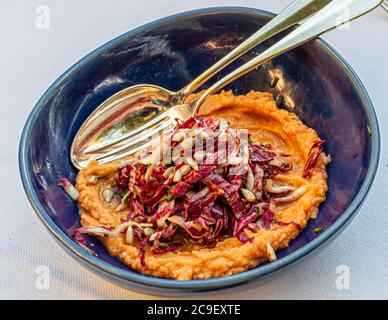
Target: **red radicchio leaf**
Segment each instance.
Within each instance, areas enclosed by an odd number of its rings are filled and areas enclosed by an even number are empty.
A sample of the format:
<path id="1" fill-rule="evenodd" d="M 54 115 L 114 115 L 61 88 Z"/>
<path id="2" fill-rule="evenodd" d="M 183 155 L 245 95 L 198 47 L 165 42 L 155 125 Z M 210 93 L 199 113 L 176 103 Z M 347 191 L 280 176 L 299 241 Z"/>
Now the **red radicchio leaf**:
<path id="1" fill-rule="evenodd" d="M 123 190 L 127 189 L 129 180 L 129 176 L 132 169 L 132 165 L 128 165 L 123 168 L 119 170 L 119 172 L 118 176 L 116 180 L 116 184 L 119 188 L 119 189 Z"/>
<path id="2" fill-rule="evenodd" d="M 196 119 L 192 117 L 191 117 L 181 124 L 177 126 L 176 130 L 183 129 L 190 129 L 194 127 L 197 123 Z"/>
<path id="3" fill-rule="evenodd" d="M 160 204 L 158 209 L 155 214 L 151 217 L 151 221 L 156 221 L 161 218 L 163 217 L 171 214 L 173 210 L 173 207 L 168 203 L 170 202 L 164 202 Z"/>
<path id="4" fill-rule="evenodd" d="M 238 221 L 237 225 L 235 229 L 235 234 L 236 234 L 244 230 L 250 223 L 254 222 L 258 219 L 259 215 L 256 211 L 257 206 L 253 206 L 247 214 L 241 217 Z"/>
<path id="5" fill-rule="evenodd" d="M 87 243 L 84 237 L 83 238 L 83 234 L 85 234 L 85 232 L 82 232 L 83 228 L 77 228 L 74 232 L 73 236 L 75 241 L 79 244 L 85 246 L 87 245 Z"/>
<path id="6" fill-rule="evenodd" d="M 145 255 L 145 251 L 148 241 L 149 237 L 144 237 L 142 240 L 141 238 L 139 250 L 138 254 L 142 268 L 145 269 L 147 265 L 146 266 Z"/>
<path id="7" fill-rule="evenodd" d="M 223 189 L 222 189 L 216 184 L 208 177 L 207 177 L 203 179 L 203 182 L 214 192 L 219 196 L 224 196 L 225 193 Z"/>
<path id="8" fill-rule="evenodd" d="M 209 211 L 208 211 L 206 207 L 205 209 L 201 215 L 199 217 L 197 221 L 201 223 L 202 225 L 206 224 L 206 226 L 212 225 L 216 224 L 217 220 L 211 216 Z"/>
<path id="9" fill-rule="evenodd" d="M 198 217 L 204 209 L 206 207 L 214 202 L 217 198 L 217 194 L 209 192 L 206 188 L 205 188 L 193 196 L 189 201 L 187 208 L 187 212 L 194 218 Z"/>
<path id="10" fill-rule="evenodd" d="M 215 202 L 214 205 L 209 208 L 211 214 L 213 218 L 218 219 L 222 219 L 224 215 L 224 212 L 223 207 L 220 202 Z"/>
<path id="11" fill-rule="evenodd" d="M 180 197 L 182 196 L 192 188 L 192 185 L 189 184 L 185 182 L 180 182 L 173 186 L 169 193 L 175 198 Z"/>
<path id="12" fill-rule="evenodd" d="M 185 208 L 184 203 L 182 199 L 181 197 L 181 199 L 177 199 L 175 200 L 175 204 L 172 212 L 171 215 L 180 215 L 184 212 Z"/>
<path id="13" fill-rule="evenodd" d="M 273 216 L 274 214 L 270 208 L 270 205 L 266 203 L 266 204 L 263 205 L 262 208 L 264 211 L 263 215 L 261 216 L 259 220 L 262 226 L 267 229 L 269 228 L 271 222 L 273 222 Z"/>
<path id="14" fill-rule="evenodd" d="M 213 117 L 208 117 L 210 116 L 204 117 L 200 116 L 196 118 L 196 127 L 199 128 L 207 128 L 213 131 L 214 131 L 218 128 L 219 124 L 219 120 L 217 118 Z"/>
<path id="15" fill-rule="evenodd" d="M 203 246 L 207 248 L 211 248 L 215 247 L 218 242 L 218 239 L 216 238 L 206 238 L 203 244 Z"/>
<path id="16" fill-rule="evenodd" d="M 145 216 L 145 212 L 143 204 L 134 197 L 132 197 L 130 201 L 131 203 L 132 209 L 133 207 L 134 212 L 138 213 L 138 215 Z"/>
<path id="17" fill-rule="evenodd" d="M 179 130 L 188 129 L 192 129 L 197 123 L 196 119 L 192 117 L 182 123 L 177 125 L 176 126 L 169 136 L 170 138 L 174 136 L 174 134 L 178 132 Z M 172 140 L 171 146 L 174 147 L 178 144 L 180 143 L 173 141 Z"/>
<path id="18" fill-rule="evenodd" d="M 185 223 L 184 228 L 186 232 L 190 234 L 191 237 L 195 239 L 199 239 L 204 237 L 208 234 L 208 230 L 204 228 L 201 224 L 195 221 L 189 221 Z"/>
<path id="19" fill-rule="evenodd" d="M 134 186 L 135 186 L 137 181 L 136 170 L 133 170 L 130 172 L 128 186 L 128 190 L 132 192 L 132 193 L 136 193 L 135 192 Z"/>
<path id="20" fill-rule="evenodd" d="M 283 173 L 284 173 L 291 170 L 292 168 L 292 164 L 290 163 L 283 163 L 279 168 L 279 170 Z"/>
<path id="21" fill-rule="evenodd" d="M 167 189 L 167 185 L 164 184 L 159 187 L 159 188 L 156 192 L 151 198 L 147 199 L 142 199 L 142 203 L 147 206 L 152 206 L 158 202 L 165 194 Z"/>
<path id="22" fill-rule="evenodd" d="M 135 211 L 136 212 L 129 213 L 131 214 L 128 214 L 127 218 L 127 222 L 129 220 L 134 220 L 139 214 L 139 213 Z"/>
<path id="23" fill-rule="evenodd" d="M 190 213 L 195 214 L 200 214 L 203 209 L 207 206 L 211 204 L 216 200 L 217 196 L 215 193 L 208 193 L 204 198 L 200 199 L 199 199 L 193 203 L 191 205 L 189 208 Z"/>
<path id="24" fill-rule="evenodd" d="M 160 238 L 167 239 L 172 237 L 178 229 L 177 227 L 171 224 L 169 226 L 164 229 L 160 237 Z"/>
<path id="25" fill-rule="evenodd" d="M 208 239 L 214 239 L 218 237 L 218 236 L 221 232 L 223 228 L 223 223 L 225 222 L 221 219 L 217 220 L 217 221 L 213 231 L 209 236 Z"/>
<path id="26" fill-rule="evenodd" d="M 144 164 L 136 164 L 137 176 L 140 177 L 145 174 L 146 171 L 148 167 L 148 165 Z"/>
<path id="27" fill-rule="evenodd" d="M 263 186 L 263 182 L 264 172 L 262 168 L 258 165 L 255 166 L 254 183 L 254 191 L 256 191 L 261 190 Z"/>
<path id="28" fill-rule="evenodd" d="M 135 236 L 140 240 L 142 239 L 144 234 L 143 233 L 141 229 L 136 226 L 133 226 L 133 231 Z"/>
<path id="29" fill-rule="evenodd" d="M 208 160 L 208 163 L 212 163 L 220 165 L 221 164 L 225 164 L 227 161 L 227 156 L 228 154 L 225 145 L 221 145 L 222 149 L 220 149 L 215 152 L 213 157 L 210 156 Z M 216 144 L 215 146 L 216 150 L 218 148 L 218 144 Z"/>
<path id="30" fill-rule="evenodd" d="M 201 210 L 202 210 L 209 205 L 213 204 L 214 202 L 217 198 L 217 194 L 213 193 L 208 193 L 201 201 L 201 205 L 200 203 Z"/>
<path id="31" fill-rule="evenodd" d="M 93 255 L 97 257 L 97 253 L 96 253 L 88 247 L 87 248 L 87 243 L 83 235 L 88 233 L 86 228 L 80 227 L 82 228 L 76 228 L 78 229 L 74 230 L 73 237 L 76 243 L 78 244 L 88 252 Z"/>
<path id="32" fill-rule="evenodd" d="M 224 191 L 224 196 L 231 208 L 233 212 L 237 219 L 239 219 L 242 215 L 244 211 L 244 206 L 242 201 L 238 193 L 233 186 L 220 176 L 212 173 L 208 176 L 211 181 L 219 188 Z"/>
<path id="33" fill-rule="evenodd" d="M 145 183 L 141 185 L 141 193 L 143 198 L 145 198 L 152 197 L 152 196 L 155 192 L 161 185 L 158 181 L 153 181 L 151 182 Z"/>
<path id="34" fill-rule="evenodd" d="M 166 179 L 163 176 L 163 174 L 165 171 L 166 170 L 165 165 L 163 162 L 160 162 L 156 164 L 154 168 L 151 176 L 155 178 L 156 178 L 159 183 L 163 182 Z"/>
<path id="35" fill-rule="evenodd" d="M 209 221 L 208 221 L 201 216 L 195 221 L 198 223 L 202 226 L 205 231 L 209 232 L 210 230 Z"/>
<path id="36" fill-rule="evenodd" d="M 311 178 L 314 168 L 317 162 L 319 157 L 323 150 L 323 146 L 325 142 L 324 140 L 317 140 L 312 146 L 309 152 L 308 159 L 305 165 L 304 169 L 303 178 L 307 179 Z"/>
<path id="37" fill-rule="evenodd" d="M 235 189 L 237 191 L 241 188 L 242 184 L 242 179 L 240 175 L 231 175 L 233 176 L 229 176 L 230 180 L 230 183 Z"/>
<path id="38" fill-rule="evenodd" d="M 211 205 L 209 209 L 212 216 L 214 218 L 217 220 L 222 220 L 222 225 L 221 225 L 227 232 L 228 228 L 229 216 L 228 208 L 220 203 L 216 201 L 212 207 Z"/>
<path id="39" fill-rule="evenodd" d="M 198 170 L 193 170 L 184 177 L 184 181 L 189 184 L 193 184 L 201 180 L 205 177 L 215 168 L 214 166 L 206 165 L 201 165 Z"/>
<path id="40" fill-rule="evenodd" d="M 256 223 L 255 225 L 249 225 L 245 228 L 248 230 L 254 233 L 257 233 L 260 228 L 259 227 Z"/>
<path id="41" fill-rule="evenodd" d="M 250 145 L 250 161 L 255 164 L 262 164 L 260 165 L 266 164 L 273 160 L 275 155 L 277 154 L 269 149 L 269 148 L 262 145 L 255 144 L 251 144 L 253 145 Z"/>
<path id="42" fill-rule="evenodd" d="M 230 217 L 228 208 L 225 205 L 224 209 L 223 224 L 223 226 L 225 231 L 227 231 L 229 227 L 229 223 Z"/>
<path id="43" fill-rule="evenodd" d="M 210 191 L 206 188 L 205 188 L 201 190 L 192 196 L 189 200 L 189 204 L 196 202 L 196 201 L 201 199 L 206 196 L 209 192 Z"/>
<path id="44" fill-rule="evenodd" d="M 253 240 L 253 238 L 249 238 L 245 233 L 246 232 L 242 231 L 236 234 L 235 235 L 236 238 L 240 241 L 245 243 L 250 242 L 254 241 Z"/>

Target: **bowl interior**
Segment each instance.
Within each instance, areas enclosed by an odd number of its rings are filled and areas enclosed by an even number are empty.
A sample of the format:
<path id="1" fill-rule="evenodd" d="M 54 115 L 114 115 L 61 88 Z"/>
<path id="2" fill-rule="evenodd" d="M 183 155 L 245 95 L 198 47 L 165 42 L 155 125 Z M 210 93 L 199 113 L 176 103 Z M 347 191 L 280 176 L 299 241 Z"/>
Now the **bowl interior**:
<path id="1" fill-rule="evenodd" d="M 252 10 L 232 9 L 200 12 L 179 16 L 172 20 L 163 20 L 146 26 L 124 35 L 98 49 L 70 70 L 48 90 L 39 103 L 32 118 L 25 148 L 27 174 L 25 178 L 32 184 L 33 190 L 48 217 L 66 234 L 71 236 L 74 229 L 80 225 L 77 207 L 57 185 L 58 178 L 64 176 L 73 181 L 77 173 L 70 162 L 69 153 L 72 140 L 84 120 L 99 104 L 113 94 L 131 85 L 142 83 L 156 84 L 172 90 L 178 90 L 245 39 L 271 18 L 269 14 Z M 367 132 L 368 116 L 365 111 L 363 97 L 351 76 L 332 52 L 321 41 L 314 41 L 277 58 L 228 86 L 236 93 L 245 93 L 251 90 L 270 91 L 277 97 L 280 106 L 294 112 L 309 126 L 315 129 L 326 142 L 325 152 L 332 155 L 333 161 L 329 168 L 329 189 L 326 202 L 321 206 L 318 219 L 311 222 L 298 238 L 286 249 L 279 252 L 281 258 L 299 249 L 318 235 L 313 230 L 317 227 L 328 227 L 339 218 L 355 197 L 364 181 L 371 161 L 371 139 Z M 88 238 L 99 258 L 130 273 L 135 273 L 116 259 L 111 257 L 97 240 Z M 239 60 L 237 64 L 247 60 L 260 50 L 260 46 Z M 274 88 L 269 84 L 274 75 L 279 78 L 278 85 Z M 222 75 L 233 68 L 233 63 Z"/>

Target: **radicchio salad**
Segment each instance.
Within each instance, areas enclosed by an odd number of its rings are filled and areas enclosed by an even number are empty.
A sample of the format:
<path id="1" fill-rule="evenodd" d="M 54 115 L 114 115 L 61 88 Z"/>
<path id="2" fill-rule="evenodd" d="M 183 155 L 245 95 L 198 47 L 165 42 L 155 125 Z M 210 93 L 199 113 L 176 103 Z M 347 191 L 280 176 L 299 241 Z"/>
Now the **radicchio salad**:
<path id="1" fill-rule="evenodd" d="M 223 117 L 210 114 L 193 117 L 182 123 L 177 123 L 173 131 L 161 137 L 156 148 L 144 151 L 134 157 L 109 165 L 92 164 L 78 175 L 76 189 L 64 178 L 59 182 L 80 205 L 82 226 L 74 231 L 74 239 L 90 252 L 84 234 L 100 237 L 110 253 L 140 272 L 157 276 L 181 279 L 196 279 L 222 276 L 242 271 L 267 260 L 276 260 L 276 250 L 287 245 L 305 226 L 308 219 L 317 214 L 317 208 L 326 191 L 326 179 L 325 166 L 329 161 L 322 152 L 324 143 L 311 129 L 306 127 L 295 116 L 289 116 L 293 123 L 308 131 L 313 136 L 306 138 L 310 148 L 299 155 L 292 154 L 297 149 L 291 142 L 289 148 L 281 148 L 268 142 L 259 140 L 247 130 L 230 126 L 227 111 Z M 289 114 L 284 110 L 277 110 L 275 105 L 262 106 L 261 95 L 239 97 L 251 106 L 257 105 L 258 112 L 265 112 L 269 107 L 278 122 Z M 240 248 L 243 264 L 238 263 L 236 248 Z M 217 267 L 217 261 L 231 267 Z M 225 95 L 230 99 L 239 98 L 232 95 Z M 294 217 L 292 211 L 293 207 L 298 212 Z M 321 183 L 321 189 L 315 185 Z M 301 155 L 305 157 L 302 164 Z"/>

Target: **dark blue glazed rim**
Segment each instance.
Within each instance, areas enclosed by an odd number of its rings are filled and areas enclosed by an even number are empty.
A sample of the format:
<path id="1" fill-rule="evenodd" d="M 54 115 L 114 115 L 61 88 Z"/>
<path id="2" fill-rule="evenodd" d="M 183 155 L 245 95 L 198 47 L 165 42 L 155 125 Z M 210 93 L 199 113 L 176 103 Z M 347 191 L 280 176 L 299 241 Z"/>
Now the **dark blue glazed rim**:
<path id="1" fill-rule="evenodd" d="M 32 206 L 40 219 L 59 243 L 79 261 L 83 262 L 91 269 L 104 274 L 116 283 L 126 283 L 128 287 L 145 287 L 152 291 L 172 290 L 176 292 L 199 292 L 217 290 L 242 284 L 254 279 L 262 278 L 282 269 L 301 259 L 338 234 L 339 230 L 349 223 L 361 206 L 369 191 L 377 171 L 380 151 L 380 137 L 379 128 L 374 108 L 366 90 L 358 77 L 347 62 L 342 58 L 340 54 L 324 41 L 320 39 L 316 40 L 328 50 L 328 54 L 338 61 L 342 67 L 350 76 L 352 84 L 360 97 L 372 132 L 371 137 L 371 156 L 370 165 L 364 181 L 358 193 L 348 207 L 334 223 L 321 235 L 299 249 L 276 261 L 245 272 L 230 276 L 205 280 L 198 280 L 182 281 L 151 277 L 135 273 L 131 273 L 101 260 L 85 251 L 60 229 L 49 216 L 41 204 L 31 182 L 31 174 L 27 168 L 28 159 L 26 150 L 34 121 L 44 105 L 44 100 L 79 66 L 91 59 L 106 47 L 126 36 L 140 32 L 148 28 L 172 21 L 177 18 L 181 18 L 189 16 L 221 12 L 230 13 L 257 13 L 269 16 L 274 15 L 262 10 L 239 7 L 216 7 L 189 11 L 164 18 L 147 24 L 126 33 L 112 40 L 98 48 L 80 60 L 59 77 L 49 88 L 35 106 L 28 119 L 22 133 L 19 150 L 19 164 L 21 177 L 26 194 Z"/>

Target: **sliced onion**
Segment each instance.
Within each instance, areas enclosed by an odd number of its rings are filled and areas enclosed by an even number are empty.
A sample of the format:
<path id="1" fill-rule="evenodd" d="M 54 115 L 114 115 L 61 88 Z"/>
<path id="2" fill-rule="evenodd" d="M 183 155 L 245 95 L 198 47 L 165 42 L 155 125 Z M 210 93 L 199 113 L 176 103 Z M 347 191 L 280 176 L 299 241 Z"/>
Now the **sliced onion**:
<path id="1" fill-rule="evenodd" d="M 265 188 L 268 192 L 277 194 L 278 193 L 286 193 L 294 190 L 294 188 L 288 185 L 278 186 L 274 184 L 273 180 L 269 179 L 267 179 L 265 183 Z"/>
<path id="2" fill-rule="evenodd" d="M 266 246 L 267 252 L 267 256 L 270 262 L 272 262 L 278 259 L 277 258 L 277 257 L 275 252 L 272 246 L 271 246 L 268 242 Z"/>
<path id="3" fill-rule="evenodd" d="M 305 194 L 307 190 L 307 186 L 302 186 L 300 187 L 290 194 L 284 197 L 276 198 L 272 199 L 272 202 L 275 204 L 280 204 L 289 203 L 295 201 L 299 199 Z"/>
<path id="4" fill-rule="evenodd" d="M 76 188 L 75 186 L 70 183 L 68 179 L 64 178 L 60 178 L 58 182 L 58 183 L 66 192 L 74 201 L 77 201 L 79 197 L 80 193 Z"/>
<path id="5" fill-rule="evenodd" d="M 252 170 L 249 165 L 248 168 L 247 177 L 246 188 L 246 189 L 252 192 L 253 190 L 254 192 L 254 175 Z"/>
<path id="6" fill-rule="evenodd" d="M 132 244 L 134 241 L 134 235 L 132 226 L 129 224 L 127 229 L 126 236 L 126 243 L 128 244 Z"/>

